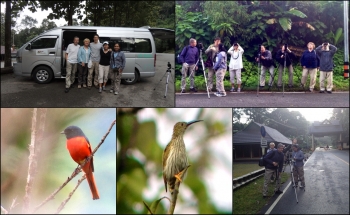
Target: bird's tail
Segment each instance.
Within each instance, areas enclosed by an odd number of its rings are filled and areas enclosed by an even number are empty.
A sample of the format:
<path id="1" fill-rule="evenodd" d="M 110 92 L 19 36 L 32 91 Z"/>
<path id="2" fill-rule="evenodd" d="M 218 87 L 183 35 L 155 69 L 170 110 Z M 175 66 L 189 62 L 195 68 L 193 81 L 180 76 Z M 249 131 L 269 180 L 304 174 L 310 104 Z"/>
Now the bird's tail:
<path id="1" fill-rule="evenodd" d="M 92 172 L 88 172 L 90 173 L 86 173 L 86 177 L 90 188 L 92 194 L 93 200 L 98 199 L 99 199 L 99 195 L 96 184 L 94 178 L 94 176 Z"/>

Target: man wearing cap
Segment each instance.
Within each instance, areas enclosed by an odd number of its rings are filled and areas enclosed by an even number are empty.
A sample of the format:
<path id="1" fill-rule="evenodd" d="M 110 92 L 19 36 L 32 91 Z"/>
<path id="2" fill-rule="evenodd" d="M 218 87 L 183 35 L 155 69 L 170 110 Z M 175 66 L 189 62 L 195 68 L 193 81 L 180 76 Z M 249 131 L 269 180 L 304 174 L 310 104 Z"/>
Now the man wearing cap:
<path id="1" fill-rule="evenodd" d="M 99 71 L 98 75 L 99 89 L 99 93 L 106 90 L 106 88 L 105 87 L 108 80 L 108 76 L 110 69 L 110 65 L 111 51 L 109 48 L 109 44 L 106 40 L 104 43 L 103 41 L 103 49 L 100 50 L 100 54 Z M 102 85 L 103 83 L 103 87 Z"/>
<path id="2" fill-rule="evenodd" d="M 265 173 L 263 191 L 263 197 L 264 199 L 267 195 L 269 181 L 272 175 L 277 171 L 278 173 L 277 181 L 275 189 L 275 194 L 279 194 L 283 193 L 280 189 L 280 175 L 282 171 L 283 165 L 284 155 L 282 151 L 283 151 L 283 146 L 282 144 L 278 144 L 277 150 L 269 153 L 264 157 L 264 160 L 266 164 L 265 169 Z"/>
<path id="3" fill-rule="evenodd" d="M 272 142 L 268 145 L 270 145 L 270 147 L 267 151 L 267 153 L 269 153 L 275 150 L 276 150 L 275 147 L 275 146 L 274 142 Z M 271 175 L 271 182 L 274 182 L 274 175 L 275 174 Z"/>
<path id="4" fill-rule="evenodd" d="M 293 173 L 295 185 L 293 186 L 298 187 L 298 176 L 301 182 L 300 188 L 304 188 L 305 187 L 304 172 L 303 165 L 304 167 L 303 159 L 304 161 L 304 155 L 302 151 L 300 149 L 297 143 L 292 146 L 293 151 L 292 155 L 293 163 Z"/>

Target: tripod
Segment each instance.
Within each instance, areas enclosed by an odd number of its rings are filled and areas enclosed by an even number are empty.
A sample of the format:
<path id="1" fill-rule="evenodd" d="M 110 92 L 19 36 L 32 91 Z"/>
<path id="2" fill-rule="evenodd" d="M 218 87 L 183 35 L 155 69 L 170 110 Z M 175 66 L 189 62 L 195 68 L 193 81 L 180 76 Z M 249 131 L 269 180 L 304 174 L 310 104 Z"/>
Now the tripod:
<path id="1" fill-rule="evenodd" d="M 292 162 L 290 158 L 288 158 L 286 162 L 286 166 L 288 163 L 290 167 L 290 169 L 292 180 L 293 186 L 291 187 L 294 187 L 296 199 L 296 200 L 298 204 L 298 200 L 297 196 L 295 183 L 294 178 L 293 172 L 294 166 L 293 167 Z M 285 167 L 284 165 L 283 172 L 285 168 Z M 304 190 L 305 192 L 305 187 Z"/>
<path id="2" fill-rule="evenodd" d="M 197 65 L 198 65 L 200 59 L 202 65 L 203 73 L 205 80 L 206 86 L 208 97 L 210 100 L 209 90 L 208 86 L 205 72 L 205 68 L 202 56 L 202 49 L 200 49 L 200 55 L 198 61 L 197 59 L 197 63 L 196 63 L 194 68 L 190 74 L 189 78 L 190 76 L 191 78 L 192 73 L 194 72 Z"/>
<path id="3" fill-rule="evenodd" d="M 171 65 L 169 61 L 167 65 L 168 67 L 162 78 L 160 80 L 154 89 L 155 90 L 158 85 L 162 80 L 165 76 L 166 74 L 167 76 L 166 83 L 166 87 L 165 91 L 164 98 L 166 98 L 168 86 L 169 76 L 170 76 L 174 83 L 174 80 L 172 76 L 171 75 L 171 69 L 175 69 L 170 67 L 172 66 Z"/>

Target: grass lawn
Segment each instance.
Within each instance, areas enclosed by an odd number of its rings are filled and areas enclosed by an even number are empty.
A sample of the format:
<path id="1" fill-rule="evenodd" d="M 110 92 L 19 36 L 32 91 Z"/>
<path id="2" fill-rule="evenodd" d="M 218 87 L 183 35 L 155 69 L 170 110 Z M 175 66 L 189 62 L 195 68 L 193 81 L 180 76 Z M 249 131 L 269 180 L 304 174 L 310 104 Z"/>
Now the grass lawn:
<path id="1" fill-rule="evenodd" d="M 268 187 L 268 197 L 264 199 L 262 196 L 262 192 L 264 180 L 264 177 L 260 177 L 254 181 L 233 191 L 233 214 L 256 214 L 265 206 L 269 199 L 274 193 L 275 182 L 270 184 Z M 287 181 L 287 180 L 290 175 L 289 173 L 282 173 L 281 178 L 281 182 L 282 184 Z"/>
<path id="2" fill-rule="evenodd" d="M 253 171 L 255 171 L 263 168 L 265 167 L 262 167 L 258 166 L 258 163 L 239 163 L 235 164 L 234 162 L 233 167 L 233 178 L 239 177 L 249 173 Z"/>

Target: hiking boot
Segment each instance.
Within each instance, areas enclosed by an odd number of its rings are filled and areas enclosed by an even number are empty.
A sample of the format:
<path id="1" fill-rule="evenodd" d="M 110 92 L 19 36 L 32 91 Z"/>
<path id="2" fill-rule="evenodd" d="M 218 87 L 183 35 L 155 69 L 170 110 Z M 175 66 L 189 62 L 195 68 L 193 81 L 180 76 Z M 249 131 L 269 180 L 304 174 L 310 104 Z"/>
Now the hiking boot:
<path id="1" fill-rule="evenodd" d="M 215 94 L 217 97 L 226 97 L 226 93 L 221 93 L 217 92 L 219 93 Z"/>
<path id="2" fill-rule="evenodd" d="M 68 93 L 69 92 L 69 88 L 65 88 L 65 93 Z"/>
<path id="3" fill-rule="evenodd" d="M 181 93 L 186 93 L 185 89 L 183 89 L 182 88 Z"/>
<path id="4" fill-rule="evenodd" d="M 197 89 L 195 88 L 190 88 L 190 91 L 193 92 L 197 92 Z"/>
<path id="5" fill-rule="evenodd" d="M 279 194 L 278 195 L 284 192 L 282 191 L 279 190 L 275 191 L 275 194 Z"/>
<path id="6" fill-rule="evenodd" d="M 235 88 L 231 88 L 230 91 L 231 92 L 235 92 Z"/>
<path id="7" fill-rule="evenodd" d="M 327 91 L 328 94 L 332 94 L 332 91 Z"/>
<path id="8" fill-rule="evenodd" d="M 326 93 L 324 92 L 326 91 L 322 90 L 318 93 Z"/>

